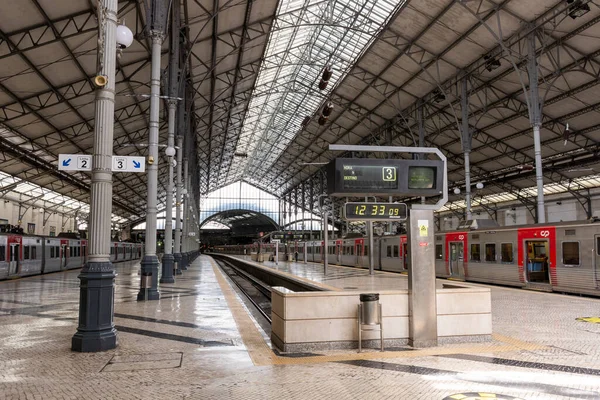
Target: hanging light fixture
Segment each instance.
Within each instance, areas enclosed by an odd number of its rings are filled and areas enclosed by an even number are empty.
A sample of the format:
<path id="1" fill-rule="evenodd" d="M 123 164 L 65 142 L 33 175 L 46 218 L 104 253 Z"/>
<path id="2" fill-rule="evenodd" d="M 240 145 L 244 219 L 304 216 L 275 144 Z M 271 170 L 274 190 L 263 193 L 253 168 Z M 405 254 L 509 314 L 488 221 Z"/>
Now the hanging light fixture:
<path id="1" fill-rule="evenodd" d="M 571 131 L 569 127 L 569 123 L 566 123 L 565 129 L 563 133 L 564 145 L 565 146 L 567 145 L 569 137 L 572 131 Z"/>
<path id="2" fill-rule="evenodd" d="M 328 117 L 330 116 L 333 110 L 334 106 L 332 102 L 327 102 L 323 108 L 322 113 L 323 116 Z"/>
<path id="3" fill-rule="evenodd" d="M 327 65 L 323 71 L 322 76 L 318 86 L 320 90 L 324 90 L 326 88 L 329 81 L 332 75 L 332 67 Z"/>
<path id="4" fill-rule="evenodd" d="M 567 0 L 567 4 L 571 5 L 570 6 L 568 10 L 568 15 L 573 19 L 584 16 L 586 14 L 590 11 L 590 8 L 586 1 L 584 4 L 583 0 Z"/>
<path id="5" fill-rule="evenodd" d="M 485 64 L 485 68 L 490 72 L 496 69 L 498 69 L 501 65 L 501 61 L 496 58 L 489 55 L 485 55 L 487 56 L 484 56 Z"/>

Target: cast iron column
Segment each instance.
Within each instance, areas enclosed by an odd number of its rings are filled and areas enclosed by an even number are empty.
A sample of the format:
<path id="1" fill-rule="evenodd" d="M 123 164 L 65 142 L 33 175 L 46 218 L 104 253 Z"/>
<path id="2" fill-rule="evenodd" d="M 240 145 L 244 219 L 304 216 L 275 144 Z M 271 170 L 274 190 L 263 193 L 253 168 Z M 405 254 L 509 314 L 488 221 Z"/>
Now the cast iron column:
<path id="1" fill-rule="evenodd" d="M 189 217 L 190 191 L 188 185 L 188 159 L 184 157 L 183 164 L 183 186 L 186 194 L 183 201 L 183 226 L 181 242 L 182 249 L 182 253 L 181 270 L 188 270 L 187 265 L 189 257 L 187 253 L 189 248 L 188 244 L 188 240 L 189 224 L 190 224 Z"/>
<path id="2" fill-rule="evenodd" d="M 465 185 L 466 218 L 466 220 L 472 220 L 471 201 L 471 192 L 470 169 L 471 134 L 468 119 L 468 103 L 467 79 L 465 76 L 462 80 L 461 91 L 462 124 L 462 144 L 464 155 Z"/>
<path id="3" fill-rule="evenodd" d="M 535 167 L 536 171 L 537 195 L 537 223 L 545 223 L 545 210 L 543 172 L 542 157 L 541 153 L 542 149 L 541 144 L 540 130 L 542 123 L 538 86 L 538 75 L 536 53 L 536 32 L 531 32 L 528 38 L 528 67 L 530 90 L 530 108 L 529 112 L 530 118 L 530 122 L 533 128 Z"/>
<path id="4" fill-rule="evenodd" d="M 148 162 L 147 175 L 147 210 L 146 223 L 145 254 L 141 264 L 142 277 L 151 273 L 151 283 L 150 287 L 146 288 L 141 287 L 137 297 L 138 300 L 157 300 L 161 297 L 158 288 L 158 271 L 159 263 L 156 251 L 157 245 L 156 241 L 157 229 L 157 185 L 158 163 L 158 145 L 159 123 L 161 48 L 164 37 L 163 31 L 151 30 L 152 46 L 151 85 L 150 110 L 149 135 L 149 145 L 148 147 L 149 159 L 154 159 L 152 163 Z M 144 279 L 140 280 L 143 284 Z"/>
<path id="5" fill-rule="evenodd" d="M 182 228 L 181 219 L 182 189 L 182 167 L 183 137 L 180 133 L 177 137 L 177 145 L 179 149 L 177 152 L 177 159 L 176 204 L 176 226 L 175 235 L 174 256 L 174 260 L 176 267 L 176 274 L 178 275 L 182 274 L 181 265 L 181 226 Z"/>
<path id="6" fill-rule="evenodd" d="M 162 275 L 159 283 L 175 283 L 173 275 L 174 258 L 172 252 L 172 246 L 173 242 L 172 237 L 173 234 L 172 225 L 173 191 L 173 156 L 168 156 L 168 177 L 166 197 L 165 233 L 164 252 L 162 263 Z M 177 99 L 170 98 L 168 101 L 168 141 L 167 148 L 174 148 L 175 113 L 177 105 Z"/>
<path id="7" fill-rule="evenodd" d="M 77 331 L 72 339 L 72 350 L 82 352 L 96 352 L 115 348 L 117 344 L 116 332 L 113 321 L 114 307 L 114 279 L 116 275 L 109 258 L 110 246 L 112 198 L 112 159 L 115 91 L 116 51 L 117 0 L 104 0 L 98 3 L 99 27 L 99 48 L 100 74 L 106 76 L 108 84 L 96 90 L 94 141 L 91 186 L 91 194 L 89 224 L 89 257 L 79 276 L 80 281 L 79 320 Z"/>

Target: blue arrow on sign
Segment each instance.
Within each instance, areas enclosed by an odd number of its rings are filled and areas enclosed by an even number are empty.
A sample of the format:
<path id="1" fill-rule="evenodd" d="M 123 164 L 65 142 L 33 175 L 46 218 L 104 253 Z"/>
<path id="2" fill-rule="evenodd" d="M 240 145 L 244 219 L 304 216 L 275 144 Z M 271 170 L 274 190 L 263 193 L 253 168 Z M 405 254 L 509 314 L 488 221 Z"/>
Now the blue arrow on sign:
<path id="1" fill-rule="evenodd" d="M 141 167 L 141 163 L 136 161 L 133 161 L 134 168 L 136 168 L 136 169 Z"/>
<path id="2" fill-rule="evenodd" d="M 71 161 L 70 157 L 69 159 L 63 160 L 62 165 L 66 167 L 67 165 L 68 167 Z"/>

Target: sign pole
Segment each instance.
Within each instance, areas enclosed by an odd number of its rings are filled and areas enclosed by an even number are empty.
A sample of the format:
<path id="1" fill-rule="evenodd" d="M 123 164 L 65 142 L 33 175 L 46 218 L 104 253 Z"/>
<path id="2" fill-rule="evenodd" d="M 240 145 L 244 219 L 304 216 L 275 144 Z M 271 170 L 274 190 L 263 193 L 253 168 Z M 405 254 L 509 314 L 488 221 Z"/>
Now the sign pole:
<path id="1" fill-rule="evenodd" d="M 409 327 L 409 345 L 416 348 L 437 346 L 437 309 L 436 302 L 435 251 L 433 228 L 434 224 L 432 210 L 421 210 L 413 208 L 409 211 L 408 235 L 409 269 L 408 273 L 409 307 L 410 320 Z"/>
<path id="2" fill-rule="evenodd" d="M 373 225 L 373 221 L 369 220 L 367 223 L 368 238 L 369 248 L 370 249 L 369 254 L 369 273 L 370 275 L 374 275 L 374 246 Z"/>

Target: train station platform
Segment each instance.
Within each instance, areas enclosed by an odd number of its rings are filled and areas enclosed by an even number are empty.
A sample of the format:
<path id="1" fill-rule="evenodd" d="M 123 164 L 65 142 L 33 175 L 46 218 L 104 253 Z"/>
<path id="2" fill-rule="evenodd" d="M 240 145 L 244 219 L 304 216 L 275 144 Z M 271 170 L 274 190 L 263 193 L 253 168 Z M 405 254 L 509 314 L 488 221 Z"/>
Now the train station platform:
<path id="1" fill-rule="evenodd" d="M 295 262 L 280 261 L 277 263 L 270 261 L 256 262 L 251 260 L 251 256 L 247 255 L 231 255 L 231 257 L 239 258 L 249 263 L 270 268 L 282 273 L 290 274 L 300 279 L 309 281 L 329 290 L 356 290 L 365 291 L 388 290 L 406 290 L 408 287 L 408 280 L 406 275 L 375 270 L 373 275 L 370 275 L 368 268 L 357 268 L 342 266 L 334 264 L 328 264 L 327 276 L 324 272 L 324 267 L 322 263 L 308 262 L 301 261 Z M 442 281 L 438 280 L 438 287 L 441 288 Z"/>
<path id="2" fill-rule="evenodd" d="M 161 300 L 142 302 L 135 301 L 139 285 L 139 263 L 116 263 L 115 323 L 118 334 L 118 348 L 98 353 L 77 353 L 70 350 L 71 337 L 76 331 L 79 289 L 78 270 L 0 282 L 0 399 L 331 399 L 551 399 L 600 399 L 600 323 L 600 299 L 542 293 L 502 287 L 491 287 L 494 334 L 491 343 L 451 344 L 425 349 L 397 348 L 359 353 L 350 350 L 297 354 L 282 354 L 271 350 L 268 333 L 262 331 L 236 290 L 211 257 L 204 255 L 196 259 L 187 271 L 172 284 L 160 286 Z M 324 283 L 364 288 L 362 270 L 352 271 L 333 266 Z M 395 285 L 405 278 L 382 274 L 377 279 Z M 310 275 L 309 264 L 288 265 Z"/>

